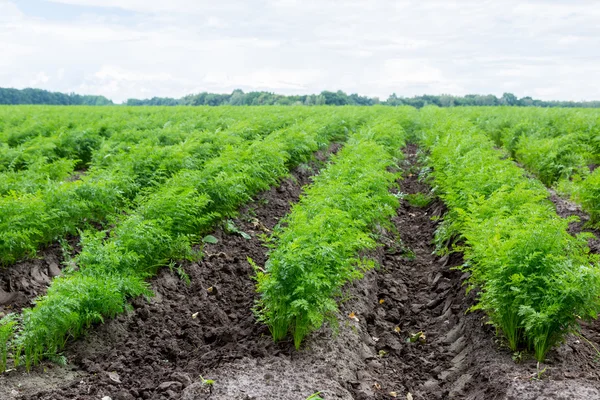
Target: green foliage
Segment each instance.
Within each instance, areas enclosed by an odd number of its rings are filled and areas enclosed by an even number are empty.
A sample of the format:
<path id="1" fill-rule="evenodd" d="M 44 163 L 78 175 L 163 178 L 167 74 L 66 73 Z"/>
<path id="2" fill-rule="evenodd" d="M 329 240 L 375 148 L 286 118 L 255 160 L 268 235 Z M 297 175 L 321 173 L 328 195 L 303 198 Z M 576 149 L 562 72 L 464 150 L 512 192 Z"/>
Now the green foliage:
<path id="1" fill-rule="evenodd" d="M 232 234 L 237 234 L 241 236 L 245 239 L 251 239 L 250 235 L 242 231 L 236 226 L 232 220 L 226 220 L 224 224 L 224 228 L 227 233 Z"/>
<path id="2" fill-rule="evenodd" d="M 67 340 L 81 336 L 87 328 L 94 323 L 103 322 L 106 317 L 110 318 L 125 311 L 125 298 L 144 294 L 150 294 L 145 283 L 139 277 L 123 275 L 118 276 L 110 274 L 95 275 L 89 271 L 85 274 L 75 274 L 55 279 L 47 294 L 37 300 L 35 308 L 23 310 L 23 326 L 15 341 L 15 345 L 20 349 L 19 353 L 23 354 L 26 368 L 29 369 L 45 356 L 53 354 L 63 348 Z"/>
<path id="3" fill-rule="evenodd" d="M 205 243 L 214 244 L 218 243 L 218 239 L 215 236 L 211 235 L 207 235 L 201 240 Z"/>
<path id="4" fill-rule="evenodd" d="M 592 223 L 596 226 L 600 226 L 600 169 L 597 169 L 584 180 L 579 181 L 575 191 L 574 197 L 590 215 Z"/>
<path id="5" fill-rule="evenodd" d="M 5 354 L 30 367 L 45 357 L 54 357 L 68 339 L 80 336 L 89 326 L 126 310 L 128 297 L 149 293 L 144 280 L 175 259 L 195 259 L 193 244 L 211 241 L 210 228 L 236 215 L 240 206 L 281 180 L 293 166 L 307 162 L 313 153 L 335 141 L 351 139 L 268 241 L 273 250 L 265 272 L 256 267 L 260 294 L 259 315 L 271 327 L 276 340 L 292 332 L 297 346 L 310 331 L 335 315 L 340 287 L 374 265 L 362 256 L 376 245 L 374 232 L 385 226 L 399 200 L 389 193 L 405 132 L 428 147 L 436 192 L 450 208 L 435 237 L 439 248 L 458 242 L 450 251 L 465 251 L 472 286 L 481 288 L 479 305 L 504 332 L 512 348 L 533 348 L 539 360 L 577 324 L 576 318 L 593 318 L 598 310 L 598 270 L 587 253 L 584 237 L 574 238 L 567 234 L 566 223 L 555 215 L 541 183 L 525 177 L 522 171 L 493 147 L 499 146 L 547 184 L 558 184 L 582 204 L 597 225 L 600 218 L 600 172 L 591 172 L 589 166 L 599 163 L 600 135 L 598 113 L 592 110 L 558 110 L 498 108 L 425 109 L 418 113 L 413 108 L 291 107 L 153 108 L 27 107 L 0 108 L 0 263 L 7 265 L 34 254 L 40 246 L 83 231 L 81 253 L 70 261 L 71 267 L 23 317 L 0 322 L 0 339 L 5 340 Z M 317 101 L 344 102 L 342 94 L 329 92 Z M 429 198 L 418 194 L 406 199 L 423 206 Z M 191 97 L 189 102 L 218 102 L 217 97 Z M 513 104 L 521 100 L 504 95 L 502 101 Z M 263 102 L 268 98 L 247 94 L 252 101 Z M 414 101 L 437 102 L 433 97 Z M 236 105 L 244 99 L 236 92 Z M 468 101 L 494 101 L 483 97 Z M 369 127 L 355 130 L 367 122 Z"/>
<path id="6" fill-rule="evenodd" d="M 516 153 L 517 158 L 546 185 L 551 185 L 560 179 L 568 178 L 577 172 L 581 173 L 587 166 L 587 162 L 591 157 L 591 149 L 581 143 L 578 143 L 575 135 L 565 135 L 555 138 L 542 138 L 522 137 L 519 143 Z"/>
<path id="7" fill-rule="evenodd" d="M 0 261 L 4 264 L 10 264 L 23 255 L 34 255 L 36 251 L 36 245 L 44 236 L 43 231 L 49 227 L 48 222 L 50 218 L 44 211 L 44 203 L 34 195 L 28 194 L 19 197 L 15 192 L 11 192 L 6 196 L 0 197 Z"/>
<path id="8" fill-rule="evenodd" d="M 9 314 L 0 319 L 0 373 L 6 371 L 7 367 L 8 354 L 10 345 L 10 341 L 13 337 L 15 332 L 15 327 L 17 323 L 17 316 L 14 314 Z"/>
<path id="9" fill-rule="evenodd" d="M 215 381 L 211 379 L 207 379 L 203 378 L 200 374 L 200 379 L 203 385 L 211 386 L 215 384 Z"/>
<path id="10" fill-rule="evenodd" d="M 591 181 L 587 183 L 591 167 L 600 163 L 600 117 L 595 110 L 570 110 L 558 109 L 554 110 L 532 109 L 523 110 L 507 109 L 463 109 L 453 114 L 469 117 L 490 137 L 494 140 L 497 146 L 502 146 L 528 170 L 547 185 L 555 185 L 560 192 L 572 196 L 574 200 L 580 202 L 584 210 L 591 214 L 594 223 L 597 223 L 597 211 L 600 207 L 600 199 L 593 194 L 595 177 L 590 177 Z"/>
<path id="11" fill-rule="evenodd" d="M 0 195 L 6 195 L 10 192 L 18 192 L 30 194 L 35 194 L 38 190 L 42 189 L 50 182 L 67 180 L 73 173 L 77 161 L 69 159 L 59 159 L 55 161 L 49 162 L 44 158 L 40 158 L 31 164 L 28 169 L 24 171 L 9 170 L 0 174 Z"/>
<path id="12" fill-rule="evenodd" d="M 547 351 L 562 341 L 567 333 L 577 327 L 578 318 L 587 319 L 596 318 L 600 305 L 600 270 L 594 259 L 589 259 L 586 236 L 572 237 L 568 232 L 568 220 L 559 218 L 547 198 L 547 191 L 539 182 L 525 177 L 523 171 L 510 160 L 504 159 L 489 140 L 464 118 L 443 115 L 432 109 L 424 110 L 422 121 L 426 128 L 424 140 L 430 150 L 430 163 L 434 170 L 434 183 L 450 209 L 438 234 L 446 240 L 454 235 L 460 237 L 465 245 L 456 250 L 464 250 L 467 262 L 464 267 L 471 272 L 470 284 L 480 288 L 479 303 L 473 308 L 485 310 L 494 324 L 502 330 L 513 352 L 523 348 L 534 350 L 537 360 L 543 360 Z"/>
<path id="13" fill-rule="evenodd" d="M 404 198 L 411 206 L 415 207 L 419 207 L 423 208 L 428 206 L 433 201 L 433 197 L 429 194 L 425 194 L 420 192 L 419 193 L 413 194 L 408 194 L 404 196 Z"/>
<path id="14" fill-rule="evenodd" d="M 109 133 L 102 116 L 87 110 L 93 122 L 82 122 L 80 115 L 76 121 L 84 126 L 61 120 L 64 116 L 71 117 L 69 113 L 48 114 L 50 121 L 45 125 L 36 122 L 33 129 L 21 120 L 15 121 L 15 130 L 5 134 L 12 145 L 22 148 L 30 161 L 15 164 L 15 160 L 10 161 L 9 170 L 2 174 L 6 179 L 0 181 L 0 235 L 6 236 L 0 243 L 0 263 L 9 264 L 21 258 L 33 256 L 39 246 L 56 240 L 66 234 L 77 234 L 78 230 L 92 224 L 102 224 L 142 202 L 162 185 L 181 171 L 196 171 L 202 169 L 205 163 L 225 152 L 247 147 L 255 140 L 307 116 L 329 113 L 325 110 L 290 111 L 265 117 L 265 113 L 239 109 L 224 121 L 218 118 L 221 112 L 204 113 L 214 118 L 199 126 L 196 121 L 192 126 L 189 120 L 197 117 L 197 112 L 152 113 L 153 121 L 135 121 L 135 129 L 116 124 L 111 128 L 120 133 Z M 177 113 L 183 117 L 177 125 L 163 119 L 177 117 Z M 89 167 L 85 173 L 73 173 L 76 167 Z M 252 156 L 251 149 L 243 155 L 249 163 Z M 295 152 L 303 155 L 307 148 L 294 148 Z M 100 127 L 93 125 L 96 117 L 103 123 Z M 315 148 L 315 140 L 309 143 L 311 149 Z M 19 129 L 28 134 L 18 136 Z M 264 151 L 263 156 L 268 157 L 270 153 Z M 293 146 L 298 144 L 290 137 Z M 22 210 L 17 215 L 13 210 Z M 84 129 L 85 123 L 92 124 Z M 139 112 L 126 112 L 135 115 Z"/>
<path id="15" fill-rule="evenodd" d="M 348 144 L 334 157 L 331 164 L 317 177 L 274 234 L 275 248 L 271 253 L 264 272 L 256 268 L 257 290 L 261 296 L 256 307 L 257 318 L 268 325 L 275 340 L 281 340 L 291 332 L 297 349 L 305 336 L 322 325 L 325 320 L 333 320 L 337 309 L 335 298 L 340 295 L 343 284 L 361 277 L 364 271 L 374 266 L 373 262 L 363 258 L 361 254 L 378 246 L 373 231 L 376 226 L 386 226 L 398 205 L 398 199 L 388 191 L 399 175 L 390 171 L 396 164 L 394 157 L 403 145 L 402 128 L 386 119 L 367 127 L 351 136 Z"/>
<path id="16" fill-rule="evenodd" d="M 0 88 L 0 104 L 44 104 L 67 105 L 111 105 L 114 103 L 103 96 L 89 95 L 81 95 L 72 93 L 68 94 L 57 92 L 52 92 L 41 89 L 27 88 L 22 90 L 11 88 Z"/>

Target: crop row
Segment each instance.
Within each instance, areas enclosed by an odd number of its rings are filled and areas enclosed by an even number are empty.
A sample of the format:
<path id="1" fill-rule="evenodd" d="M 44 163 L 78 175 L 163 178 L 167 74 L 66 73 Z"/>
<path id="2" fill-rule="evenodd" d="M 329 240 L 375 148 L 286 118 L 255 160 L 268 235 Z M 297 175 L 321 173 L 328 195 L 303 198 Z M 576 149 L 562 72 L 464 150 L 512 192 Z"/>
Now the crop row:
<path id="1" fill-rule="evenodd" d="M 9 264 L 26 255 L 33 255 L 39 246 L 67 233 L 73 234 L 86 223 L 102 223 L 111 215 L 118 213 L 125 209 L 142 190 L 145 194 L 154 187 L 158 186 L 176 172 L 185 168 L 199 168 L 205 161 L 217 156 L 221 150 L 230 145 L 243 146 L 250 142 L 252 136 L 243 131 L 226 131 L 217 133 L 203 131 L 189 136 L 186 141 L 175 145 L 160 147 L 145 143 L 138 144 L 129 151 L 115 151 L 111 165 L 91 168 L 81 179 L 49 182 L 42 189 L 32 193 L 19 193 L 12 191 L 0 198 L 0 230 L 3 239 L 0 243 L 0 263 Z"/>
<path id="2" fill-rule="evenodd" d="M 17 363 L 24 359 L 27 368 L 60 350 L 68 339 L 78 337 L 92 324 L 114 316 L 126 310 L 127 298 L 149 293 L 145 280 L 170 260 L 193 257 L 192 244 L 200 242 L 200 237 L 222 218 L 233 215 L 239 207 L 257 193 L 268 188 L 288 173 L 289 168 L 307 160 L 316 150 L 334 140 L 344 140 L 348 132 L 367 117 L 367 113 L 354 114 L 356 110 L 322 113 L 319 122 L 309 119 L 255 140 L 248 146 L 227 146 L 219 156 L 207 161 L 201 169 L 184 169 L 172 176 L 156 191 L 146 197 L 132 213 L 122 219 L 111 231 L 109 237 L 105 239 L 106 232 L 85 234 L 82 241 L 82 250 L 75 261 L 78 268 L 54 280 L 46 295 L 38 299 L 34 308 L 24 310 L 20 321 L 16 325 L 14 316 L 5 317 L 0 327 L 0 339 L 5 338 L 6 353 L 11 353 Z"/>
<path id="3" fill-rule="evenodd" d="M 63 158 L 77 160 L 78 168 L 85 167 L 91 160 L 92 152 L 100 147 L 103 142 L 116 136 L 115 140 L 119 141 L 124 137 L 133 137 L 141 139 L 146 134 L 151 136 L 163 131 L 166 139 L 176 132 L 175 137 L 179 137 L 187 132 L 206 130 L 212 131 L 227 128 L 233 121 L 246 119 L 249 113 L 245 110 L 229 112 L 225 109 L 211 110 L 205 108 L 196 110 L 183 109 L 167 111 L 163 108 L 134 110 L 125 108 L 72 107 L 68 108 L 36 106 L 24 106 L 20 107 L 0 107 L 0 172 L 27 170 L 32 164 L 37 166 Z"/>
<path id="4" fill-rule="evenodd" d="M 600 170 L 595 169 L 600 162 L 600 117 L 595 110 L 585 110 L 535 109 L 527 110 L 501 109 L 495 110 L 475 108 L 456 112 L 462 115 L 467 115 L 493 139 L 498 146 L 503 146 L 507 152 L 544 183 L 549 186 L 555 186 L 560 192 L 570 196 L 589 213 L 594 224 L 600 224 Z"/>
<path id="5" fill-rule="evenodd" d="M 33 190 L 12 190 L 1 194 L 3 186 L 11 184 L 6 181 L 0 184 L 0 257 L 0 264 L 9 264 L 22 257 L 34 255 L 40 245 L 53 241 L 66 234 L 76 234 L 78 229 L 90 224 L 102 224 L 111 216 L 117 215 L 130 208 L 180 170 L 201 168 L 203 163 L 216 156 L 227 146 L 245 146 L 253 140 L 282 127 L 301 120 L 304 115 L 291 114 L 275 118 L 265 118 L 259 114 L 246 120 L 234 121 L 229 128 L 223 131 L 201 131 L 177 134 L 170 131 L 161 130 L 153 133 L 142 131 L 142 139 L 136 134 L 120 134 L 112 141 L 107 140 L 92 154 L 93 162 L 87 172 L 77 179 L 55 180 L 48 179 L 45 170 L 63 177 L 73 165 L 73 160 L 62 159 L 50 164 L 40 165 L 42 170 L 30 168 L 19 172 L 25 179 L 20 180 Z M 63 174 L 57 167 L 58 163 L 64 165 Z"/>
<path id="6" fill-rule="evenodd" d="M 478 304 L 473 308 L 485 310 L 493 324 L 502 330 L 512 350 L 526 348 L 534 350 L 537 359 L 541 361 L 549 349 L 562 341 L 567 333 L 578 327 L 578 319 L 596 318 L 600 305 L 600 271 L 596 260 L 590 258 L 586 235 L 574 237 L 568 233 L 568 220 L 558 217 L 544 187 L 539 181 L 525 177 L 524 171 L 494 148 L 494 142 L 464 117 L 446 114 L 434 109 L 426 109 L 421 112 L 423 142 L 430 151 L 429 162 L 433 170 L 435 187 L 450 210 L 437 233 L 438 244 L 457 237 L 460 244 L 455 250 L 463 250 L 466 261 L 464 268 L 471 273 L 470 286 L 479 290 Z"/>
<path id="7" fill-rule="evenodd" d="M 91 168 L 108 168 L 120 161 L 119 155 L 142 151 L 149 147 L 159 150 L 185 142 L 192 136 L 202 132 L 218 132 L 226 130 L 259 134 L 274 130 L 316 113 L 312 111 L 293 110 L 286 112 L 275 110 L 271 113 L 250 109 L 229 113 L 220 109 L 215 111 L 206 109 L 178 111 L 171 109 L 145 114 L 127 113 L 115 108 L 111 114 L 99 114 L 85 107 L 77 108 L 78 114 L 74 114 L 69 110 L 52 108 L 48 114 L 45 108 L 35 109 L 36 125 L 30 127 L 27 120 L 16 126 L 9 124 L 6 131 L 0 131 L 0 195 L 11 191 L 33 193 L 38 189 L 43 189 L 46 182 L 61 181 L 73 174 Z M 116 121 L 115 117 L 123 117 L 123 121 Z M 0 106 L 0 118 L 4 109 Z M 24 132 L 30 136 L 20 137 Z M 14 148 L 9 143 L 18 143 Z M 44 117 L 43 123 L 38 121 Z"/>
<path id="8" fill-rule="evenodd" d="M 258 319 L 268 325 L 275 340 L 281 340 L 289 333 L 293 334 L 295 346 L 299 347 L 304 337 L 321 326 L 325 320 L 335 320 L 337 308 L 336 299 L 341 293 L 344 284 L 360 277 L 364 271 L 374 266 L 373 262 L 364 256 L 365 252 L 377 246 L 377 231 L 387 226 L 399 203 L 397 197 L 389 191 L 394 186 L 399 174 L 390 170 L 396 168 L 404 142 L 403 130 L 399 122 L 405 110 L 389 112 L 351 136 L 347 144 L 333 159 L 332 163 L 314 180 L 272 237 L 274 245 L 263 271 L 256 267 L 257 291 L 261 294 L 256 309 Z"/>

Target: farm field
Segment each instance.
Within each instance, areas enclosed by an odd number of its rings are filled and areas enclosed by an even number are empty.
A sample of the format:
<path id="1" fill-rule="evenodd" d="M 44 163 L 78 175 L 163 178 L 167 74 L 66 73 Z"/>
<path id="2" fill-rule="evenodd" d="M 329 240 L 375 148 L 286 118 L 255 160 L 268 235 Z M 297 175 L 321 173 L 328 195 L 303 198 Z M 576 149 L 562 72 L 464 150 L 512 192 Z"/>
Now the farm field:
<path id="1" fill-rule="evenodd" d="M 470 399 L 600 398 L 600 264 L 600 171 L 600 112 L 584 109 L 388 107 L 16 107 L 0 107 L 0 371 L 0 398 L 37 399 L 319 399 L 461 398 Z"/>

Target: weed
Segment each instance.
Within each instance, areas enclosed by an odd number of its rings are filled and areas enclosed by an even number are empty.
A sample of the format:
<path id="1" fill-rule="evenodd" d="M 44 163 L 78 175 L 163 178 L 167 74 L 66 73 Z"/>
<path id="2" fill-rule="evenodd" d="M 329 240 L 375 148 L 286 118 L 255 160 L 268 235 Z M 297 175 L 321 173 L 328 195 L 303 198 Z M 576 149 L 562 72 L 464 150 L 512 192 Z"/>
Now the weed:
<path id="1" fill-rule="evenodd" d="M 522 351 L 516 351 L 512 353 L 512 358 L 515 363 L 521 363 L 524 359 L 526 357 L 526 353 Z"/>
<path id="2" fill-rule="evenodd" d="M 540 369 L 540 362 L 538 362 L 536 368 L 536 374 L 532 379 L 540 380 L 542 379 L 542 375 L 546 372 L 548 367 L 547 366 L 542 369 Z"/>
<path id="3" fill-rule="evenodd" d="M 240 230 L 235 224 L 232 220 L 229 219 L 224 222 L 224 231 L 230 234 L 237 234 L 248 240 L 252 238 L 250 235 Z"/>
<path id="4" fill-rule="evenodd" d="M 211 386 L 215 384 L 215 381 L 211 379 L 207 379 L 203 378 L 201 375 L 199 376 L 202 384 L 207 386 Z"/>
<path id="5" fill-rule="evenodd" d="M 407 247 L 404 247 L 401 256 L 410 261 L 412 261 L 416 259 L 416 253 L 411 249 Z"/>
<path id="6" fill-rule="evenodd" d="M 170 261 L 172 262 L 169 262 L 168 267 L 171 272 L 171 273 L 176 272 L 180 280 L 182 280 L 188 287 L 191 283 L 191 280 L 189 276 L 182 265 L 177 265 L 174 261 Z"/>
<path id="7" fill-rule="evenodd" d="M 419 192 L 420 193 L 412 194 L 407 194 L 404 198 L 411 206 L 415 207 L 424 208 L 428 206 L 433 201 L 433 197 L 430 195 Z"/>

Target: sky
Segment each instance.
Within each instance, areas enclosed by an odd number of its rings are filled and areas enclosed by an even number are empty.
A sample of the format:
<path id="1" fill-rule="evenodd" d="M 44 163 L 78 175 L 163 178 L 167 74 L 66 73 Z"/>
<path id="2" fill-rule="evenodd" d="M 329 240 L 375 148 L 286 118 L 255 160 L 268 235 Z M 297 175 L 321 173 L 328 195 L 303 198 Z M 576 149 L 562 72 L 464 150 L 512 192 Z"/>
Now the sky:
<path id="1" fill-rule="evenodd" d="M 118 103 L 130 98 L 177 97 L 204 91 L 228 93 L 237 88 L 247 91 L 264 90 L 284 94 L 308 94 L 331 89 L 386 99 L 392 92 L 402 97 L 429 94 L 493 94 L 500 96 L 505 92 L 547 100 L 600 100 L 600 0 L 416 0 L 237 0 L 0 0 L 0 87 L 34 87 L 54 91 L 104 95 Z"/>

